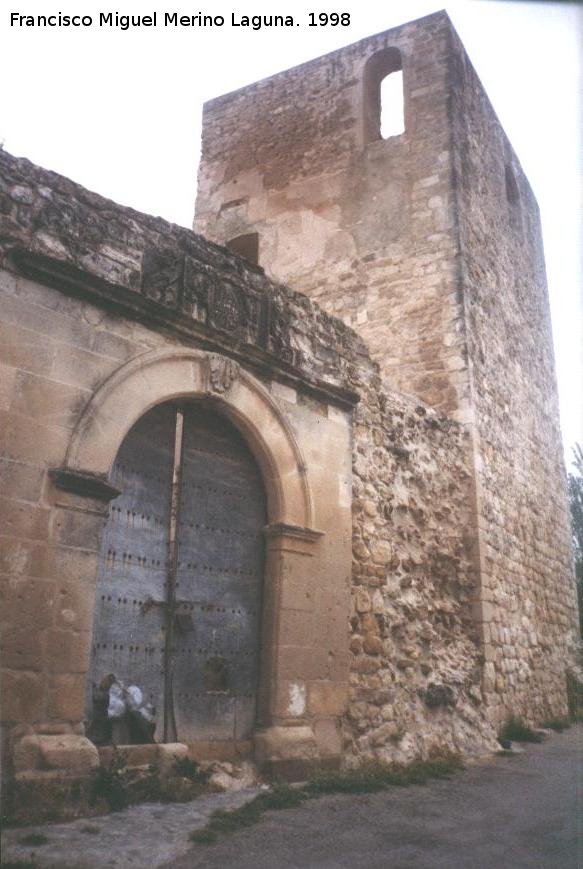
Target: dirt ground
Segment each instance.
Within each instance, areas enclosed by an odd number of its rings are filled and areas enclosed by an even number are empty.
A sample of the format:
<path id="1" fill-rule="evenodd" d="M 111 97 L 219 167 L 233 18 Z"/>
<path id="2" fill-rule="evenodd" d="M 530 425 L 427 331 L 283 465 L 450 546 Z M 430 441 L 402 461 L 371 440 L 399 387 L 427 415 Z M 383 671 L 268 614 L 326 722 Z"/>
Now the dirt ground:
<path id="1" fill-rule="evenodd" d="M 542 745 L 529 745 L 523 755 L 500 757 L 470 768 L 450 780 L 360 797 L 334 796 L 310 802 L 297 809 L 270 814 L 259 826 L 208 847 L 199 846 L 173 864 L 178 869 L 233 867 L 240 869 L 345 869 L 489 869 L 583 869 L 583 806 L 582 791 L 583 727 L 579 726 L 554 736 Z"/>
<path id="2" fill-rule="evenodd" d="M 323 797 L 303 804 L 300 808 L 268 813 L 257 826 L 225 837 L 213 845 L 190 845 L 187 833 L 204 823 L 205 816 L 225 797 L 214 797 L 183 806 L 138 806 L 107 818 L 34 828 L 50 841 L 34 848 L 17 843 L 31 829 L 7 831 L 2 859 L 34 859 L 37 866 L 82 867 L 175 867 L 179 869 L 235 869 L 409 869 L 581 869 L 583 865 L 583 726 L 579 725 L 538 745 L 529 745 L 523 754 L 496 758 L 471 766 L 451 779 L 402 789 L 396 788 L 373 795 Z M 241 804 L 251 793 L 226 795 L 228 803 Z M 99 833 L 82 833 L 88 823 L 100 828 Z"/>

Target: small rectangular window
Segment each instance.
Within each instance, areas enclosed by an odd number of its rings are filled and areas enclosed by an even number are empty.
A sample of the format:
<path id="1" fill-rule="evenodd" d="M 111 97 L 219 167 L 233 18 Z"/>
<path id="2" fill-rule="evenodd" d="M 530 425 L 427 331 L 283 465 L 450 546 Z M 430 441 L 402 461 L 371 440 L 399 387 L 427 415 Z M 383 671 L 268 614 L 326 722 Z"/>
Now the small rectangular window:
<path id="1" fill-rule="evenodd" d="M 233 238 L 226 243 L 226 246 L 230 251 L 243 257 L 254 265 L 259 265 L 259 237 L 258 233 L 248 233 Z"/>
<path id="2" fill-rule="evenodd" d="M 381 83 L 380 133 L 382 139 L 387 139 L 393 136 L 401 135 L 405 131 L 404 117 L 403 71 L 395 71 L 386 76 Z"/>
<path id="3" fill-rule="evenodd" d="M 400 135 L 405 132 L 404 106 L 404 91 L 403 68 L 401 54 L 397 48 L 390 47 L 381 50 L 369 57 L 365 65 L 363 84 L 364 139 L 365 143 Z"/>

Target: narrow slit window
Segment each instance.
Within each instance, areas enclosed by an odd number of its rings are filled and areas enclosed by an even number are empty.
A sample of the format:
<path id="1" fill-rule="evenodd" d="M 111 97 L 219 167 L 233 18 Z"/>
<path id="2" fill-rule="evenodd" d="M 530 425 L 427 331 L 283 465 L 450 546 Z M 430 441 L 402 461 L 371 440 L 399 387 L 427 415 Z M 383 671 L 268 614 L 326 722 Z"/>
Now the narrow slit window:
<path id="1" fill-rule="evenodd" d="M 364 68 L 363 91 L 363 130 L 365 143 L 386 139 L 400 135 L 405 131 L 404 110 L 404 85 L 401 52 L 395 48 L 385 48 L 368 59 Z"/>
<path id="2" fill-rule="evenodd" d="M 259 265 L 259 237 L 258 233 L 247 233 L 233 238 L 226 243 L 226 246 L 230 251 L 243 257 L 254 265 Z"/>
<path id="3" fill-rule="evenodd" d="M 380 105 L 380 135 L 382 139 L 387 139 L 393 136 L 401 135 L 405 131 L 404 118 L 403 73 L 399 70 L 388 75 L 381 82 Z"/>

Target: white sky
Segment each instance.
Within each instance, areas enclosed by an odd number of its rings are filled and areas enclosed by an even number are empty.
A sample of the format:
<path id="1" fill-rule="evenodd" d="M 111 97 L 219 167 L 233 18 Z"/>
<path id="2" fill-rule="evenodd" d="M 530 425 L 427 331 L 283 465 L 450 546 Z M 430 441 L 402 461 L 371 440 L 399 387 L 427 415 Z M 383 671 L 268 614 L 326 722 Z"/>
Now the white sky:
<path id="1" fill-rule="evenodd" d="M 582 165 L 581 48 L 583 41 L 583 7 L 570 3 L 492 2 L 488 0 L 457 0 L 453 2 L 354 0 L 337 0 L 339 5 L 257 0 L 210 3 L 202 8 L 182 2 L 146 5 L 135 0 L 120 0 L 119 14 L 162 12 L 221 14 L 227 19 L 223 28 L 163 28 L 138 28 L 125 31 L 108 28 L 10 28 L 9 12 L 28 14 L 91 14 L 96 22 L 100 13 L 116 10 L 91 0 L 13 0 L 0 10 L 0 139 L 8 151 L 61 173 L 116 201 L 190 227 L 195 197 L 202 102 L 400 23 L 446 8 L 478 72 L 538 198 L 542 216 L 560 392 L 562 428 L 566 446 L 583 439 L 583 324 L 581 220 Z M 229 26 L 232 11 L 239 19 L 242 14 L 292 14 L 301 27 L 253 29 Z M 350 12 L 350 27 L 307 27 L 309 11 Z"/>

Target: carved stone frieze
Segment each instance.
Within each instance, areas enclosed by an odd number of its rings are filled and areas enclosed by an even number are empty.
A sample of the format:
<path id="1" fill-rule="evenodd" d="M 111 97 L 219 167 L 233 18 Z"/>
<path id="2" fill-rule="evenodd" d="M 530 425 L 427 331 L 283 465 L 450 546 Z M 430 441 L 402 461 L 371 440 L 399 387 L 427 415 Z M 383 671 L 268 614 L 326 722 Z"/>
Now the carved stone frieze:
<path id="1" fill-rule="evenodd" d="M 119 206 L 66 179 L 0 152 L 0 264 L 10 272 L 140 322 L 150 327 L 235 359 L 265 377 L 280 376 L 304 384 L 305 388 L 351 408 L 359 399 L 346 374 L 348 364 L 367 360 L 367 353 L 352 330 L 317 309 L 308 299 L 270 280 L 261 270 L 221 247 L 185 229 Z"/>
<path id="2" fill-rule="evenodd" d="M 174 311 L 246 343 L 264 347 L 268 344 L 263 325 L 267 320 L 267 303 L 263 298 L 226 280 L 189 255 L 177 249 L 146 249 L 142 257 L 141 294 L 150 300 Z"/>
<path id="3" fill-rule="evenodd" d="M 142 293 L 146 298 L 170 308 L 176 308 L 184 283 L 184 257 L 177 257 L 173 249 L 159 249 L 149 248 L 144 251 L 142 259 Z"/>

